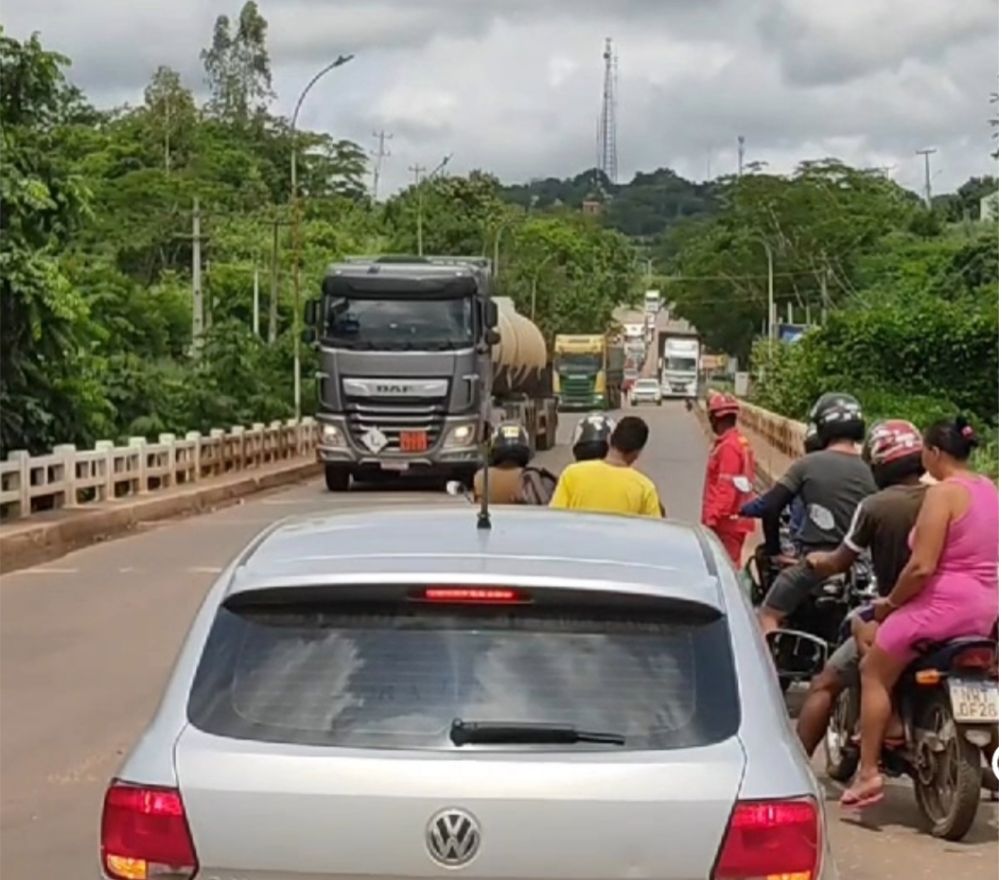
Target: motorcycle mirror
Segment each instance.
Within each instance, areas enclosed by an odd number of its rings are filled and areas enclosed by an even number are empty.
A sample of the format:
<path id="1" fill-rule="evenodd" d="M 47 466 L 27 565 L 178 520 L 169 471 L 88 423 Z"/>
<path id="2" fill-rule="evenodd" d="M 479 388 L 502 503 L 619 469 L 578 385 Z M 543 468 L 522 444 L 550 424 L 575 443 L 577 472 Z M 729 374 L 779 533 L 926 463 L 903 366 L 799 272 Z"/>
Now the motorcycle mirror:
<path id="1" fill-rule="evenodd" d="M 461 497 L 465 492 L 465 488 L 461 482 L 457 481 L 448 481 L 446 484 L 446 490 L 447 494 L 453 497 Z"/>

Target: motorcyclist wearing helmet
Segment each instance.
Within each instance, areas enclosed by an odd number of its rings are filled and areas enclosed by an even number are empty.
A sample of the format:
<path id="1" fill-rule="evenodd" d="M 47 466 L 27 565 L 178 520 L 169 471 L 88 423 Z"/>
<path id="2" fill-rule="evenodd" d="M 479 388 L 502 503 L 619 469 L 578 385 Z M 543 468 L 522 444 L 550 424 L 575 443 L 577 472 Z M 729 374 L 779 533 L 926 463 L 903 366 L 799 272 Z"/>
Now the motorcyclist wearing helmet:
<path id="1" fill-rule="evenodd" d="M 522 472 L 531 459 L 532 452 L 527 432 L 520 424 L 513 422 L 506 422 L 499 425 L 493 433 L 489 449 L 488 488 L 488 501 L 492 504 L 517 504 L 522 502 Z M 482 500 L 485 472 L 481 470 L 474 475 L 474 496 L 477 501 Z"/>
<path id="2" fill-rule="evenodd" d="M 701 522 L 716 534 L 736 566 L 741 564 L 741 555 L 746 536 L 754 529 L 749 520 L 740 514 L 741 508 L 750 499 L 755 473 L 754 457 L 750 444 L 737 428 L 739 403 L 731 394 L 712 392 L 707 403 L 707 415 L 716 440 L 708 457 L 703 496 Z"/>
<path id="3" fill-rule="evenodd" d="M 856 509 L 848 532 L 839 547 L 832 551 L 809 553 L 806 561 L 822 578 L 848 571 L 863 553 L 870 551 L 879 596 L 889 595 L 910 556 L 909 536 L 915 525 L 927 488 L 923 482 L 922 435 L 912 423 L 904 420 L 887 420 L 871 427 L 864 446 L 863 459 L 870 466 L 879 491 L 863 500 Z M 872 639 L 872 632 L 864 632 L 862 628 L 875 629 L 876 623 L 854 625 L 855 633 L 833 653 L 822 671 L 812 682 L 798 719 L 797 732 L 808 754 L 812 754 L 823 737 L 836 699 L 843 689 L 858 681 L 860 654 L 858 638 Z"/>
<path id="4" fill-rule="evenodd" d="M 576 461 L 603 459 L 607 456 L 609 449 L 609 440 L 616 426 L 616 421 L 604 413 L 596 412 L 586 416 L 579 421 L 572 437 L 572 451 Z"/>
<path id="5" fill-rule="evenodd" d="M 803 552 L 829 551 L 838 547 L 849 530 L 853 515 L 860 502 L 877 489 L 869 467 L 861 459 L 857 446 L 865 438 L 865 425 L 861 406 L 853 396 L 842 393 L 829 393 L 821 396 L 811 410 L 809 420 L 815 426 L 822 449 L 798 459 L 780 480 L 764 497 L 765 510 L 763 518 L 764 554 L 773 560 L 780 557 L 780 514 L 798 496 L 803 501 L 806 513 L 800 537 Z M 781 571 L 768 591 L 759 610 L 761 629 L 767 635 L 782 626 L 787 617 L 794 613 L 824 578 L 813 568 L 802 561 Z"/>

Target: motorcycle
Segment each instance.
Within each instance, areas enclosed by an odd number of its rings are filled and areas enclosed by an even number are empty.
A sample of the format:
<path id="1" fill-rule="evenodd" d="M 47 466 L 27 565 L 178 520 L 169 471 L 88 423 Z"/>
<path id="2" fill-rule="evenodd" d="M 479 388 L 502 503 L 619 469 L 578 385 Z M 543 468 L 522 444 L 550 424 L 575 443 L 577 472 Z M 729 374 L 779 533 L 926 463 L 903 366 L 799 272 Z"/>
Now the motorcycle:
<path id="1" fill-rule="evenodd" d="M 860 558 L 849 571 L 824 580 L 813 589 L 811 594 L 787 620 L 784 627 L 768 635 L 767 639 L 776 667 L 781 689 L 785 693 L 793 683 L 809 681 L 822 670 L 830 655 L 843 640 L 841 634 L 844 621 L 853 610 L 876 596 L 876 580 L 868 559 Z M 745 567 L 746 580 L 750 583 L 752 604 L 759 607 L 782 566 L 765 557 L 760 546 Z M 788 564 L 795 564 L 798 560 L 790 558 Z"/>
<path id="2" fill-rule="evenodd" d="M 983 757 L 990 769 L 992 754 L 998 746 L 998 641 L 989 638 L 965 637 L 930 645 L 901 675 L 893 699 L 903 725 L 903 742 L 885 743 L 880 757 L 884 772 L 893 777 L 908 776 L 912 779 L 917 805 L 933 836 L 952 841 L 962 840 L 972 826 L 981 798 L 982 787 L 997 794 L 999 781 L 983 765 Z M 846 782 L 854 776 L 860 759 L 857 732 L 860 710 L 860 687 L 858 683 L 839 694 L 824 742 L 828 776 L 837 781 Z"/>

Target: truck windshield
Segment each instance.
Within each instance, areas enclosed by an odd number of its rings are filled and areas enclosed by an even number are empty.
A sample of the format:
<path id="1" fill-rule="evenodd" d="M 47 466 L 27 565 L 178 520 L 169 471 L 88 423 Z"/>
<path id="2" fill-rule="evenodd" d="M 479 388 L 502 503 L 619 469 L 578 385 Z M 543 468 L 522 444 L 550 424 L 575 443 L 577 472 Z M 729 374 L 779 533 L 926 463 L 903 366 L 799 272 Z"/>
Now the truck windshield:
<path id="1" fill-rule="evenodd" d="M 446 349 L 472 346 L 474 338 L 473 307 L 470 298 L 441 300 L 413 299 L 360 299 L 336 298 L 328 301 L 323 341 L 339 346 L 368 349 Z"/>
<path id="2" fill-rule="evenodd" d="M 694 372 L 696 369 L 696 359 L 691 357 L 677 356 L 669 356 L 666 360 L 665 369 L 673 371 L 686 372 Z"/>
<path id="3" fill-rule="evenodd" d="M 601 369 L 602 361 L 600 354 L 588 353 L 564 353 L 557 356 L 558 369 L 596 370 Z"/>

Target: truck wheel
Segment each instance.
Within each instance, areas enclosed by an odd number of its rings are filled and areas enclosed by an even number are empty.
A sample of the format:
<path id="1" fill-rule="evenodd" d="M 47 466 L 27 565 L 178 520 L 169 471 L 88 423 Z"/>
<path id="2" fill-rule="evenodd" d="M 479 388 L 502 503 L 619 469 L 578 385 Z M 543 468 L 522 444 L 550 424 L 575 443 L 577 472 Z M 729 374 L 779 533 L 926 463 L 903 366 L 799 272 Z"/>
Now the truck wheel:
<path id="1" fill-rule="evenodd" d="M 334 492 L 342 492 L 349 490 L 350 480 L 350 471 L 342 466 L 327 464 L 324 469 L 326 486 L 329 491 Z"/>

